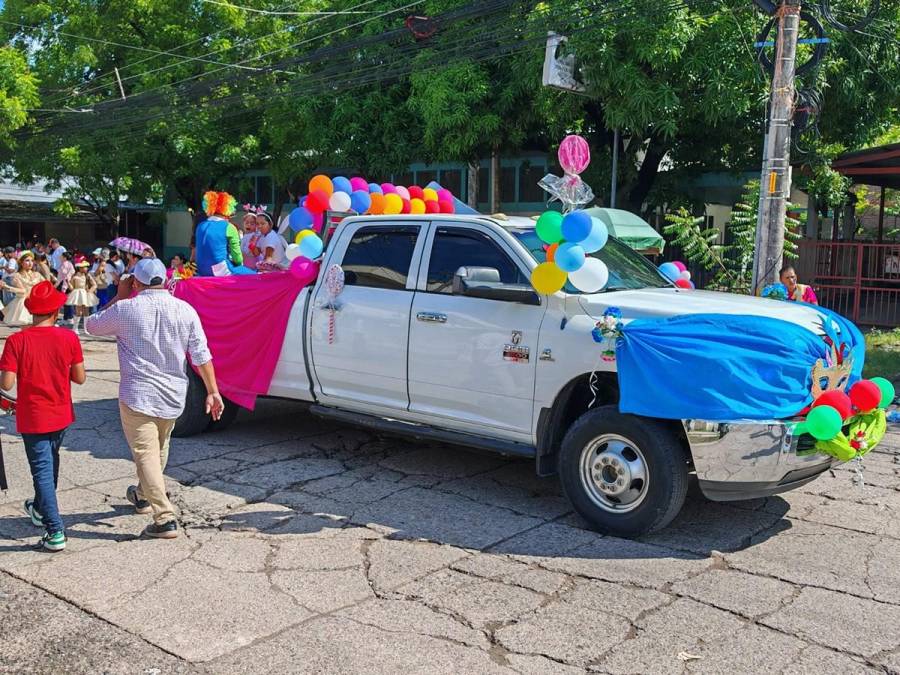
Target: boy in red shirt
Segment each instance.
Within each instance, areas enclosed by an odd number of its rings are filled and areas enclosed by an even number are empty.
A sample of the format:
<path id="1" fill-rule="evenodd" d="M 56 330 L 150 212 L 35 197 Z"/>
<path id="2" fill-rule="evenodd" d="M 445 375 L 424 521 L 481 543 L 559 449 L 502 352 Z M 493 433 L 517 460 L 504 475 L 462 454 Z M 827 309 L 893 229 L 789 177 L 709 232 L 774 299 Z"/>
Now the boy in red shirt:
<path id="1" fill-rule="evenodd" d="M 56 491 L 59 469 L 59 452 L 65 430 L 74 420 L 70 381 L 82 385 L 86 378 L 81 347 L 78 337 L 71 330 L 55 327 L 59 310 L 66 302 L 68 296 L 56 290 L 48 280 L 34 286 L 24 305 L 33 316 L 33 325 L 7 338 L 0 360 L 0 388 L 10 390 L 18 380 L 16 411 L 16 429 L 22 435 L 33 479 L 35 499 L 25 501 L 25 509 L 35 525 L 43 525 L 46 531 L 40 543 L 46 550 L 57 551 L 65 549 L 66 539 L 57 503 Z"/>

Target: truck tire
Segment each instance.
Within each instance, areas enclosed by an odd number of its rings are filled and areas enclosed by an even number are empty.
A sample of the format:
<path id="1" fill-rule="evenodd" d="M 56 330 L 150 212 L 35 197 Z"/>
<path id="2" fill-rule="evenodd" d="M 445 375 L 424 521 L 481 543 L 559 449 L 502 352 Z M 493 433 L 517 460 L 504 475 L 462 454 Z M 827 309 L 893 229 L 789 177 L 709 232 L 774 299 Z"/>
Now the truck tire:
<path id="1" fill-rule="evenodd" d="M 559 475 L 564 492 L 576 511 L 595 529 L 606 534 L 632 538 L 664 528 L 678 514 L 684 502 L 688 485 L 688 465 L 686 452 L 674 433 L 659 421 L 620 413 L 615 406 L 603 406 L 591 410 L 579 417 L 564 438 L 559 455 Z"/>
<path id="2" fill-rule="evenodd" d="M 210 423 L 211 417 L 205 412 L 206 396 L 206 390 L 201 378 L 188 365 L 188 387 L 186 395 L 185 406 L 183 413 L 177 420 L 171 436 L 178 438 L 184 438 L 197 435 L 205 431 Z"/>

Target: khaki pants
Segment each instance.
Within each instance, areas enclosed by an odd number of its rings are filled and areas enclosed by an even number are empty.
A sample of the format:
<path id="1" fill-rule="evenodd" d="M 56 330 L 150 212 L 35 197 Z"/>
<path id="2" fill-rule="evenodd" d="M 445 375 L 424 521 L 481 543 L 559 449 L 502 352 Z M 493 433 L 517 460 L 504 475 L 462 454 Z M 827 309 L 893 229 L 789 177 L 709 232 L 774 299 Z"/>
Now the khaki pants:
<path id="1" fill-rule="evenodd" d="M 146 499 L 152 505 L 154 522 L 159 525 L 175 520 L 174 510 L 167 496 L 163 474 L 167 463 L 170 437 L 176 420 L 152 417 L 133 410 L 120 402 L 119 406 L 122 425 L 125 437 L 132 451 L 138 478 L 137 494 L 140 499 Z"/>

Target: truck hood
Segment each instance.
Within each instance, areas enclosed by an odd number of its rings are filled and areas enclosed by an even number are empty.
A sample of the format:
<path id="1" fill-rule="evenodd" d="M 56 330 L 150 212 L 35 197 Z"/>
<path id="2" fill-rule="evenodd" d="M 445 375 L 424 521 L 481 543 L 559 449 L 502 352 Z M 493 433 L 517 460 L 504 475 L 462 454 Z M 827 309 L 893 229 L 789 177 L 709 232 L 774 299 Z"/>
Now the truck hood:
<path id="1" fill-rule="evenodd" d="M 672 288 L 658 288 L 609 292 L 581 296 L 587 310 L 594 316 L 600 315 L 607 307 L 614 306 L 621 308 L 624 320 L 643 318 L 662 318 L 694 314 L 730 314 L 766 317 L 784 320 L 805 328 L 815 333 L 820 333 L 821 314 L 808 305 L 728 293 L 695 290 L 691 291 Z"/>

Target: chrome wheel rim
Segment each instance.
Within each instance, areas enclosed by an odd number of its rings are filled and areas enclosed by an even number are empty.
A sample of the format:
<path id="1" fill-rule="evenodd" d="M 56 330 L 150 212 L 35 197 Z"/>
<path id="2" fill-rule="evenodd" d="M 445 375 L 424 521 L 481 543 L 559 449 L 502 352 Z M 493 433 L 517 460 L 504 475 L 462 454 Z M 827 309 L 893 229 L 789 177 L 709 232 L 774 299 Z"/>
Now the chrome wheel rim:
<path id="1" fill-rule="evenodd" d="M 590 498 L 598 507 L 609 512 L 620 514 L 630 512 L 639 506 L 645 498 L 649 487 L 649 472 L 645 458 L 638 446 L 626 438 L 613 434 L 605 434 L 595 439 L 585 446 L 581 460 L 581 479 L 586 492 Z"/>

